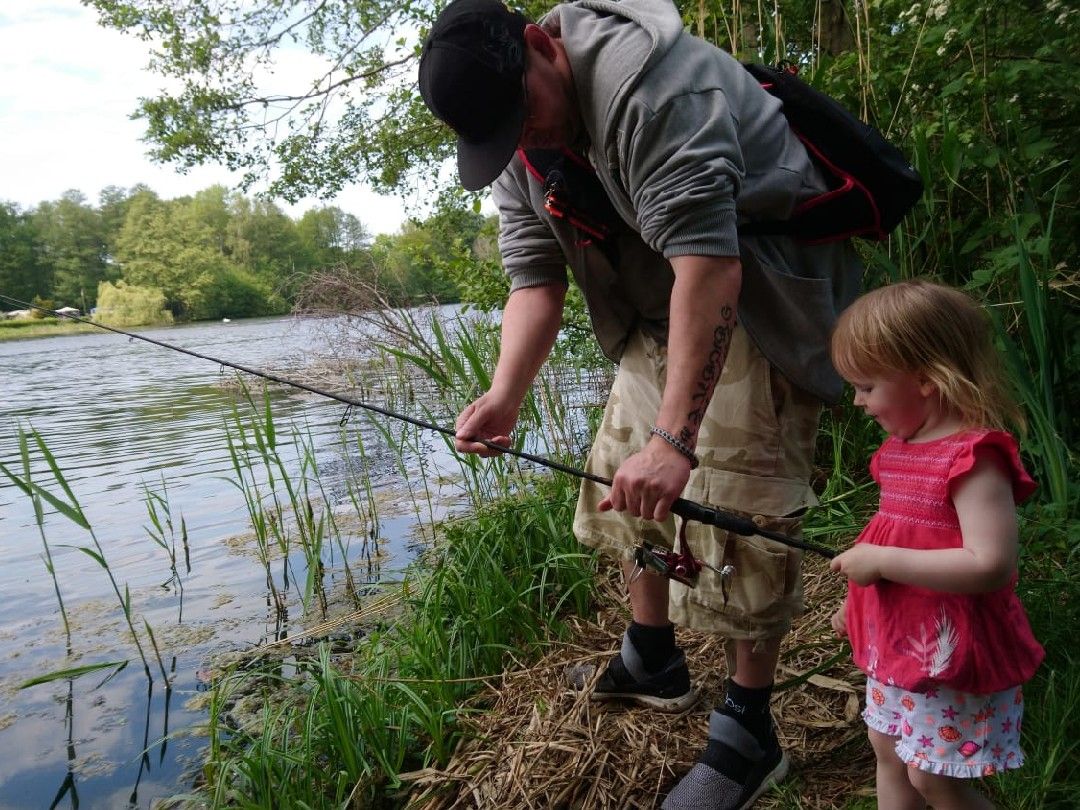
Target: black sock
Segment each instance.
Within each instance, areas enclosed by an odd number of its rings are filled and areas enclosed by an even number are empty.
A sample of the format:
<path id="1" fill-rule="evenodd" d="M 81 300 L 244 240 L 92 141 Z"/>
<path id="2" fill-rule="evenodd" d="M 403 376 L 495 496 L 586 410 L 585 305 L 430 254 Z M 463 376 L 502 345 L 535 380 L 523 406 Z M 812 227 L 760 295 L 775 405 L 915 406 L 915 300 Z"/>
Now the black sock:
<path id="1" fill-rule="evenodd" d="M 769 708 L 773 684 L 760 688 L 745 688 L 729 678 L 726 684 L 726 694 L 724 704 L 716 709 L 720 712 L 734 717 L 761 742 L 765 742 L 772 732 L 772 722 Z"/>
<path id="2" fill-rule="evenodd" d="M 669 623 L 660 627 L 639 624 L 632 621 L 628 629 L 628 635 L 635 648 L 642 659 L 645 670 L 651 674 L 660 671 L 676 651 L 674 624 Z"/>
<path id="3" fill-rule="evenodd" d="M 769 703 L 773 685 L 754 689 L 743 687 L 729 679 L 726 684 L 726 696 L 723 704 L 716 707 L 716 712 L 733 718 L 744 728 L 753 735 L 768 754 L 770 738 L 773 734 Z M 747 782 L 751 770 L 757 763 L 727 741 L 710 739 L 700 761 L 741 785 Z"/>

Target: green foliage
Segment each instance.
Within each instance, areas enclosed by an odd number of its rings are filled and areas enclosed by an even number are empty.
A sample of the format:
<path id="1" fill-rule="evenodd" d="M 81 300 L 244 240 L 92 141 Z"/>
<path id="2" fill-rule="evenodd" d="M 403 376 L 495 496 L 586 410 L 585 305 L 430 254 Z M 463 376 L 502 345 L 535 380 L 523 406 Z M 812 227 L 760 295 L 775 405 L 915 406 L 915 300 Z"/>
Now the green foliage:
<path id="1" fill-rule="evenodd" d="M 56 318 L 42 318 L 38 319 L 32 318 L 19 318 L 8 320 L 0 321 L 0 330 L 12 331 L 29 329 L 46 325 L 55 325 L 60 323 L 60 319 Z"/>
<path id="2" fill-rule="evenodd" d="M 51 287 L 51 271 L 39 261 L 40 252 L 36 249 L 39 239 L 34 217 L 10 203 L 0 203 L 0 293 L 28 302 L 34 296 L 47 295 Z"/>
<path id="3" fill-rule="evenodd" d="M 547 637 L 565 633 L 564 614 L 585 611 L 590 600 L 593 564 L 568 531 L 576 497 L 576 482 L 560 478 L 537 482 L 535 488 L 446 526 L 446 535 L 430 558 L 412 568 L 402 589 L 407 605 L 392 627 L 368 634 L 348 658 L 330 656 L 328 645 L 321 645 L 317 659 L 298 662 L 300 689 L 283 702 L 279 688 L 254 727 L 228 732 L 214 714 L 211 718 L 211 761 L 204 770 L 209 778 L 205 793 L 215 797 L 214 806 L 346 806 L 349 795 L 362 807 L 379 803 L 397 784 L 398 774 L 430 764 L 445 764 L 462 734 L 456 723 L 462 701 L 479 689 L 484 677 L 499 673 L 512 650 L 516 657 L 538 653 Z M 221 681 L 215 689 L 215 706 L 227 702 L 229 694 L 266 680 L 269 689 L 279 680 L 274 672 L 249 671 Z"/>
<path id="4" fill-rule="evenodd" d="M 161 289 L 131 285 L 121 280 L 115 283 L 101 282 L 97 294 L 97 309 L 94 316 L 95 320 L 107 325 L 120 328 L 148 324 L 165 324 L 172 323 L 172 313 L 165 309 L 165 298 Z"/>
<path id="5" fill-rule="evenodd" d="M 98 282 L 115 277 L 115 273 L 106 260 L 106 246 L 102 221 L 99 212 L 87 204 L 82 194 L 76 191 L 68 191 L 57 202 L 44 202 L 32 213 L 39 249 L 38 263 L 47 268 L 45 274 L 50 280 L 50 293 L 60 306 L 73 306 L 85 312 L 94 306 Z"/>
<path id="6" fill-rule="evenodd" d="M 185 0 L 91 0 L 103 24 L 157 43 L 152 62 L 155 69 L 178 80 L 177 91 L 142 100 L 138 115 L 145 120 L 156 158 L 186 166 L 214 162 L 244 173 L 248 180 L 270 176 L 273 193 L 294 201 L 310 194 L 331 195 L 362 177 L 381 188 L 396 187 L 401 178 L 445 149 L 446 137 L 432 132 L 430 121 L 412 93 L 396 89 L 412 86 L 415 69 L 415 38 L 400 32 L 423 30 L 433 13 L 429 3 L 371 0 L 361 3 L 322 3 L 300 10 L 299 4 L 278 2 L 238 8 L 227 2 L 193 5 Z M 265 68 L 282 49 L 298 45 L 316 55 L 324 67 L 315 68 L 320 78 L 279 70 L 276 77 L 293 76 L 276 89 L 264 90 Z"/>
<path id="7" fill-rule="evenodd" d="M 97 304 L 97 294 L 103 283 L 161 291 L 169 314 L 179 319 L 234 318 L 282 313 L 294 306 L 299 292 L 312 274 L 332 266 L 370 267 L 369 235 L 358 218 L 335 207 L 310 209 L 296 222 L 265 198 L 250 199 L 215 185 L 188 197 L 165 201 L 143 185 L 126 190 L 110 186 L 102 191 L 98 208 L 90 207 L 78 192 L 69 192 L 61 199 L 24 213 L 11 204 L 0 204 L 0 293 L 50 308 L 72 305 L 87 313 Z M 143 314 L 125 313 L 123 317 L 146 318 L 138 323 L 164 321 L 149 311 Z M 414 286 L 432 285 L 422 274 L 431 268 L 420 267 Z"/>

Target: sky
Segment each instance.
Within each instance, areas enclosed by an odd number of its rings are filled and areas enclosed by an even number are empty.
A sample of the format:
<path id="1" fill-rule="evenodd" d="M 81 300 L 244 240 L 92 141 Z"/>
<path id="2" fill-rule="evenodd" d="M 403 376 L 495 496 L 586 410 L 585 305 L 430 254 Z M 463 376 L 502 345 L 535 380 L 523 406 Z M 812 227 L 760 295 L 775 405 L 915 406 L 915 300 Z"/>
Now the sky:
<path id="1" fill-rule="evenodd" d="M 136 110 L 138 97 L 155 95 L 164 80 L 144 69 L 149 60 L 148 46 L 135 38 L 98 25 L 96 12 L 73 0 L 0 0 L 0 201 L 13 202 L 24 210 L 61 197 L 69 189 L 81 190 L 91 205 L 97 205 L 100 191 L 110 185 L 127 189 L 142 182 L 165 199 L 189 195 L 215 184 L 236 187 L 240 178 L 219 166 L 196 167 L 181 175 L 170 165 L 155 164 L 147 155 L 148 145 L 141 140 L 145 123 L 128 117 Z M 294 218 L 313 207 L 335 205 L 356 216 L 372 234 L 397 232 L 408 214 L 403 199 L 376 195 L 359 185 L 345 189 L 334 200 L 304 200 L 294 206 L 279 200 L 275 203 Z"/>

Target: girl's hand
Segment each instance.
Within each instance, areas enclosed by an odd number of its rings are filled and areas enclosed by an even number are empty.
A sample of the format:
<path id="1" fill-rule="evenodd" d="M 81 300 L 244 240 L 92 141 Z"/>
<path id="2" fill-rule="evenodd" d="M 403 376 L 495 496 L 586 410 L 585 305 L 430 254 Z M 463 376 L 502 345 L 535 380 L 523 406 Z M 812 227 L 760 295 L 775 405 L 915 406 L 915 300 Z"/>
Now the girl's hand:
<path id="1" fill-rule="evenodd" d="M 830 570 L 841 573 L 850 580 L 861 586 L 870 585 L 882 578 L 880 566 L 883 548 L 863 543 L 859 543 L 836 557 L 830 562 Z"/>
<path id="2" fill-rule="evenodd" d="M 831 624 L 832 628 L 837 635 L 842 638 L 847 636 L 846 623 L 846 611 L 847 603 L 845 598 L 845 600 L 831 618 Z"/>

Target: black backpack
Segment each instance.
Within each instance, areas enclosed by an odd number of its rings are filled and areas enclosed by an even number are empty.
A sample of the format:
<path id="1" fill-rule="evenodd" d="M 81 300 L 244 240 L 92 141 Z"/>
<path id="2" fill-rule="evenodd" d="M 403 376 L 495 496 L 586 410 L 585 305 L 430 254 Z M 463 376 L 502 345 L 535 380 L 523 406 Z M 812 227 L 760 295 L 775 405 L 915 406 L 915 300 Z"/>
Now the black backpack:
<path id="1" fill-rule="evenodd" d="M 740 227 L 740 234 L 785 234 L 809 243 L 833 242 L 857 236 L 869 240 L 884 240 L 924 192 L 922 178 L 906 158 L 873 127 L 861 121 L 829 96 L 813 88 L 798 78 L 796 68 L 785 66 L 775 67 L 758 64 L 744 64 L 746 68 L 770 94 L 782 101 L 784 114 L 793 130 L 828 176 L 830 190 L 801 204 L 787 221 L 750 222 Z"/>
<path id="2" fill-rule="evenodd" d="M 884 240 L 922 195 L 923 181 L 915 168 L 875 128 L 859 120 L 830 97 L 800 80 L 793 68 L 748 64 L 744 65 L 766 91 L 783 101 L 783 112 L 793 130 L 827 176 L 830 190 L 799 205 L 788 220 L 747 222 L 739 226 L 739 235 L 788 235 L 804 243 L 819 244 L 859 237 L 871 240 Z M 604 248 L 613 242 L 606 237 L 619 218 L 589 164 L 568 150 L 538 150 L 518 151 L 528 170 L 544 187 L 547 210 L 556 218 L 565 220 L 579 231 L 584 242 Z"/>

